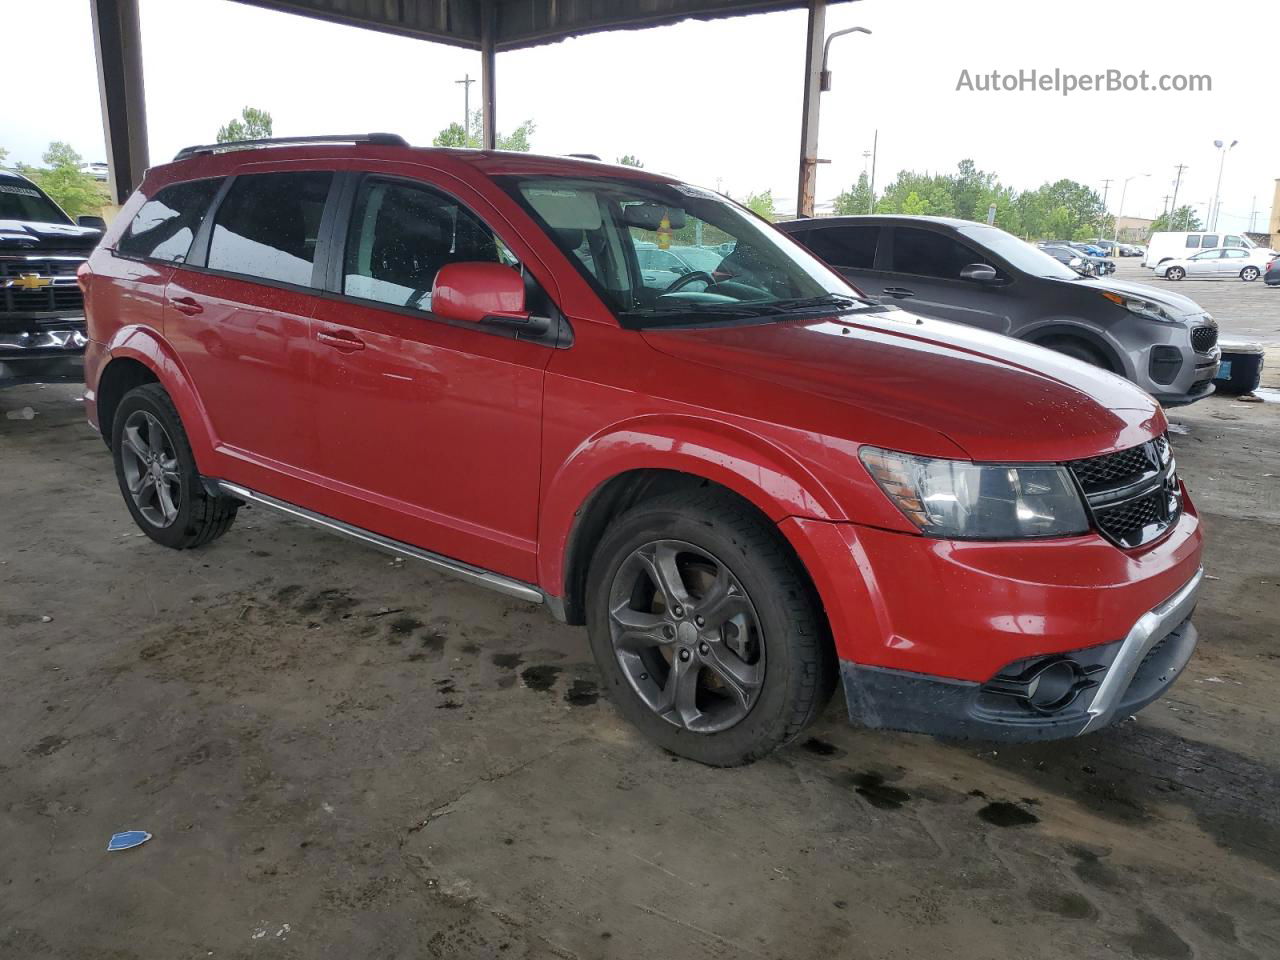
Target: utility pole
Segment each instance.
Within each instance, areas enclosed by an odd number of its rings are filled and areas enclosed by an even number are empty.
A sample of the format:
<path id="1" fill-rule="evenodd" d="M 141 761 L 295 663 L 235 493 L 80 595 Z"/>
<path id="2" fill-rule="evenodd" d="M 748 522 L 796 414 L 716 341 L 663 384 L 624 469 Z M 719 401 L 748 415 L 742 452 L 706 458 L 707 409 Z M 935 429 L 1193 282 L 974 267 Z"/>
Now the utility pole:
<path id="1" fill-rule="evenodd" d="M 1110 185 L 1113 181 L 1113 179 L 1104 179 L 1102 182 L 1104 186 L 1104 191 L 1102 201 L 1105 215 L 1107 211 L 1107 200 L 1109 193 L 1109 189 Z"/>
<path id="2" fill-rule="evenodd" d="M 464 86 L 464 122 L 463 126 L 464 134 L 464 145 L 470 145 L 470 121 L 469 98 L 469 91 L 470 85 L 476 81 L 466 73 L 463 79 L 453 82 Z"/>
<path id="3" fill-rule="evenodd" d="M 1257 212 L 1257 200 L 1256 195 L 1253 195 L 1251 203 L 1251 210 L 1249 220 L 1249 233 L 1255 232 Z"/>
<path id="4" fill-rule="evenodd" d="M 874 214 L 876 165 L 878 150 L 878 129 L 876 129 L 873 136 L 873 148 L 871 154 L 871 172 L 869 184 L 869 195 L 868 214 Z"/>
<path id="5" fill-rule="evenodd" d="M 1182 175 L 1187 166 L 1183 164 L 1178 164 L 1176 168 L 1177 172 L 1177 176 L 1175 181 L 1170 209 L 1171 226 L 1174 218 L 1176 218 L 1177 206 L 1177 199 Z"/>
<path id="6" fill-rule="evenodd" d="M 1171 195 L 1167 194 L 1162 197 L 1163 207 L 1163 215 L 1167 218 L 1169 214 L 1169 204 L 1170 196 Z"/>

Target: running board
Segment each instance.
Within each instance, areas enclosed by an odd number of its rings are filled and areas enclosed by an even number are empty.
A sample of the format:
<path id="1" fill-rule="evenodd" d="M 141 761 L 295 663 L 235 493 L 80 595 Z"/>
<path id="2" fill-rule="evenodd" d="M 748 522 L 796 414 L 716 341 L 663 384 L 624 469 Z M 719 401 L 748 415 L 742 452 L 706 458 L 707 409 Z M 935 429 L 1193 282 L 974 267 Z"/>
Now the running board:
<path id="1" fill-rule="evenodd" d="M 360 542 L 391 554 L 418 560 L 441 572 L 520 600 L 544 604 L 550 599 L 542 590 L 533 585 L 427 551 L 422 549 L 308 510 L 275 498 L 226 481 L 208 481 L 221 494 L 268 507 L 326 530 Z"/>

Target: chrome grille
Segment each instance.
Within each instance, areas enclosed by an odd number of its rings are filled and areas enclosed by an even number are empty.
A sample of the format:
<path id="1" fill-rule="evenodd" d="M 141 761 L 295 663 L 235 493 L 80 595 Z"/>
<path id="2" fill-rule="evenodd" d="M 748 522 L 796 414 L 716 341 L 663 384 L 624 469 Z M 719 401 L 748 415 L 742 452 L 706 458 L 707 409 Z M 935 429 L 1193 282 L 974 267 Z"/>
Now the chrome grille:
<path id="1" fill-rule="evenodd" d="M 1072 462 L 1068 465 L 1079 483 L 1098 530 L 1116 545 L 1127 548 L 1142 546 L 1159 538 L 1176 523 L 1182 508 L 1181 489 L 1176 476 L 1176 466 L 1166 435 L 1137 446 L 1111 454 Z"/>
<path id="2" fill-rule="evenodd" d="M 1218 329 L 1216 325 L 1195 327 L 1191 332 L 1191 342 L 1195 351 L 1199 353 L 1208 353 L 1218 342 Z"/>
<path id="3" fill-rule="evenodd" d="M 84 260 L 84 256 L 45 257 L 0 257 L 0 317 L 16 314 L 77 314 L 83 312 L 83 296 L 76 282 L 76 271 Z M 32 275 L 53 280 L 48 286 L 31 289 L 9 285 L 23 276 Z"/>

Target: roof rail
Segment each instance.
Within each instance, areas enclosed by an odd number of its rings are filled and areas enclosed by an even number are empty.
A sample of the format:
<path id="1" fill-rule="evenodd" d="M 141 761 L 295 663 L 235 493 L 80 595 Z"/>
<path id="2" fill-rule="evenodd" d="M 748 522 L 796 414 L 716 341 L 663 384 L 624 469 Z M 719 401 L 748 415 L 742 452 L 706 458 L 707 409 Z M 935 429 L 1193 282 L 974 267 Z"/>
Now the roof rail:
<path id="1" fill-rule="evenodd" d="M 174 157 L 175 161 L 201 154 L 208 154 L 231 150 L 256 148 L 266 146 L 281 146 L 317 143 L 348 143 L 399 146 L 409 146 L 408 142 L 398 134 L 376 132 L 363 134 L 304 136 L 258 139 L 189 146 L 181 149 Z"/>

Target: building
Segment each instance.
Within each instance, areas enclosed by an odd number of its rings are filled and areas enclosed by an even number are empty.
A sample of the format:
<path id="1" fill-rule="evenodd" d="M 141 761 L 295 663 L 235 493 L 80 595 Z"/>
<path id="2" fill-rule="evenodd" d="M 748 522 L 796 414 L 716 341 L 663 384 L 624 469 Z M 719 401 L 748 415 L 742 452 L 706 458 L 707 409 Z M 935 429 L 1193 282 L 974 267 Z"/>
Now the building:
<path id="1" fill-rule="evenodd" d="M 1151 234 L 1154 219 L 1124 216 L 1116 219 L 1115 238 L 1118 242 L 1127 243 L 1145 243 Z"/>

